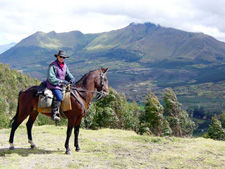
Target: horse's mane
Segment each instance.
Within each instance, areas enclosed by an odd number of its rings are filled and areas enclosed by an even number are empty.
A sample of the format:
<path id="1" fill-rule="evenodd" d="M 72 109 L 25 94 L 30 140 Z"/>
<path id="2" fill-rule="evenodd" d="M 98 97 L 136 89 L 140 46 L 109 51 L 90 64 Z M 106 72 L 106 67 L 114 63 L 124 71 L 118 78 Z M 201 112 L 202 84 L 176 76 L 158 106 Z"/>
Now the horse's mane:
<path id="1" fill-rule="evenodd" d="M 82 84 L 88 75 L 93 72 L 97 70 L 93 70 L 83 75 L 80 80 L 77 81 L 74 85 L 76 86 L 78 84 Z"/>

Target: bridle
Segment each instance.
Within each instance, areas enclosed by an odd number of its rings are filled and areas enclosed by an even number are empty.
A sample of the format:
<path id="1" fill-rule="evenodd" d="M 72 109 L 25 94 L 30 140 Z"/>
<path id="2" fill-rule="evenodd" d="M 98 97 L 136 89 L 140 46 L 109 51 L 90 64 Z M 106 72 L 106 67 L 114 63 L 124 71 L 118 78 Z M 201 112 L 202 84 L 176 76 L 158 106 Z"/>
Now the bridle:
<path id="1" fill-rule="evenodd" d="M 107 92 L 107 89 L 106 91 L 104 84 L 105 86 L 105 77 L 106 71 L 104 74 L 100 68 L 100 84 L 102 89 L 100 90 L 102 91 L 92 91 L 78 88 L 71 86 L 71 90 L 75 90 L 79 92 L 83 92 L 96 93 L 98 97 L 97 96 L 98 100 L 101 99 L 101 98 L 106 96 L 104 92 Z"/>
<path id="2" fill-rule="evenodd" d="M 98 100 L 101 99 L 101 98 L 106 96 L 105 92 L 109 92 L 105 89 L 105 83 L 104 85 L 105 81 L 105 76 L 106 72 L 104 73 L 103 74 L 102 69 L 100 69 L 100 80 L 101 88 L 102 88 L 100 92 L 97 92 L 97 98 Z"/>
<path id="3" fill-rule="evenodd" d="M 82 89 L 72 86 L 70 88 L 70 92 L 77 100 L 81 105 L 83 108 L 86 114 L 86 110 L 85 107 L 80 99 L 74 94 L 73 90 L 75 90 L 79 93 L 80 92 L 87 92 L 96 94 L 96 100 L 100 100 L 101 98 L 106 96 L 105 92 L 109 92 L 105 89 L 105 76 L 106 72 L 104 73 L 103 74 L 102 69 L 100 69 L 100 83 L 99 83 L 101 86 L 101 91 L 93 91 Z"/>

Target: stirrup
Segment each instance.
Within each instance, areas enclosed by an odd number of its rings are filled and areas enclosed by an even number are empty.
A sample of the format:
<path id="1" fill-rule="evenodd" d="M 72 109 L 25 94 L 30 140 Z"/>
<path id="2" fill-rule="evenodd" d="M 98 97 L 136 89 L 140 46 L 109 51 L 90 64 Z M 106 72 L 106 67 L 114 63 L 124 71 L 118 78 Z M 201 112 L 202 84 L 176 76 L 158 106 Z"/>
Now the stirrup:
<path id="1" fill-rule="evenodd" d="M 55 114 L 55 116 L 54 114 L 51 118 L 52 120 L 57 122 L 60 121 L 60 117 Z"/>

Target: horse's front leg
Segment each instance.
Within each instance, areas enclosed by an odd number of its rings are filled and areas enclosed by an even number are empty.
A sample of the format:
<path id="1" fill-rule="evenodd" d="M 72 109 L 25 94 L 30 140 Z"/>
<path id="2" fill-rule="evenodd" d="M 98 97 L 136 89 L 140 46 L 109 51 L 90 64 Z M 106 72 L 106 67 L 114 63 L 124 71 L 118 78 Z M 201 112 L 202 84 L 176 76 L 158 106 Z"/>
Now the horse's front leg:
<path id="1" fill-rule="evenodd" d="M 74 137 L 75 135 L 74 146 L 77 148 L 74 150 L 79 151 L 80 151 L 80 149 L 78 143 L 79 130 L 80 126 L 76 127 L 74 127 Z"/>
<path id="2" fill-rule="evenodd" d="M 69 155 L 71 155 L 72 154 L 70 149 L 69 146 L 69 141 L 72 131 L 73 127 L 68 126 L 67 131 L 67 136 L 65 144 L 66 152 L 65 153 Z"/>
<path id="3" fill-rule="evenodd" d="M 74 137 L 75 135 L 74 142 L 74 146 L 77 148 L 74 150 L 79 151 L 80 151 L 80 148 L 78 142 L 79 130 L 81 122 L 83 115 L 82 113 L 81 116 L 78 117 L 74 127 Z"/>

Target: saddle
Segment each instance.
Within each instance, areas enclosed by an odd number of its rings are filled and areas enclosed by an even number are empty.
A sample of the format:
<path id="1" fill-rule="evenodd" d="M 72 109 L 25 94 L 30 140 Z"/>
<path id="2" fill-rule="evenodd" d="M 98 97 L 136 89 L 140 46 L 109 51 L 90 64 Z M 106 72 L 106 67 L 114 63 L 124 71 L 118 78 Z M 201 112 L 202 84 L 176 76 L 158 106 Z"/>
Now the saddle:
<path id="1" fill-rule="evenodd" d="M 46 81 L 43 81 L 37 88 L 37 94 L 35 95 L 39 96 L 38 102 L 37 111 L 41 113 L 51 113 L 52 111 L 52 103 L 54 95 L 53 94 L 51 90 L 47 88 Z M 70 90 L 66 90 L 66 88 L 63 88 L 62 92 L 63 96 L 63 99 L 61 103 L 61 111 L 66 112 L 64 111 L 72 110 L 71 102 L 70 97 Z"/>

